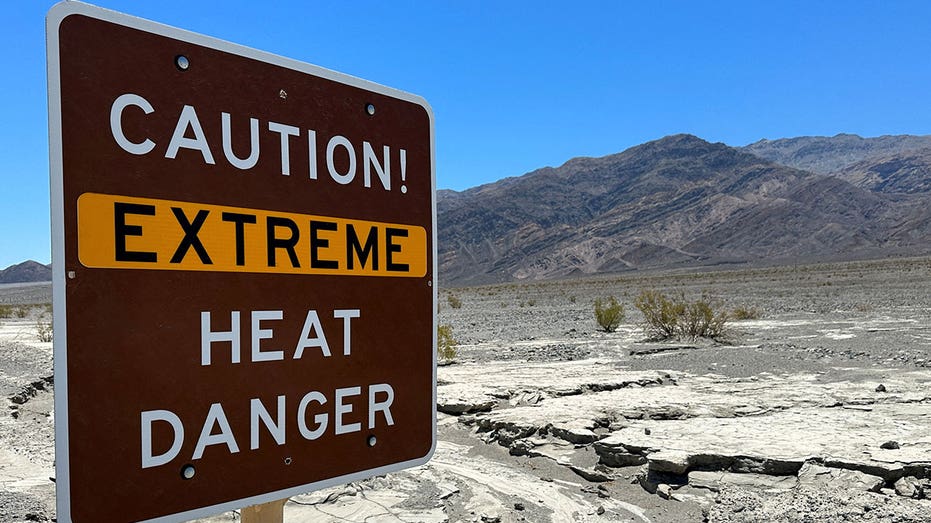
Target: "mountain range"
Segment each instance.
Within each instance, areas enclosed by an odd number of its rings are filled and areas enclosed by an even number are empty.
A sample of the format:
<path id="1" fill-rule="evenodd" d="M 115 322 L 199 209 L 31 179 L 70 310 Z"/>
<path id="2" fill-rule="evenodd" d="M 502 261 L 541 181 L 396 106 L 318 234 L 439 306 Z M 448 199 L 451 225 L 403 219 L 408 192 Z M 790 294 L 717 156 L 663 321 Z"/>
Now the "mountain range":
<path id="1" fill-rule="evenodd" d="M 10 266 L 0 271 L 0 284 L 11 283 L 40 282 L 52 281 L 52 275 L 51 266 L 42 264 L 32 260 L 29 260 L 24 262 Z"/>
<path id="2" fill-rule="evenodd" d="M 706 141 L 691 135 L 682 134 L 665 137 L 601 158 L 574 158 L 558 167 L 548 167 L 463 191 L 441 190 L 437 191 L 438 257 L 441 285 L 461 285 L 652 269 L 777 264 L 931 254 L 931 136 L 900 135 L 865 138 L 845 133 L 830 137 L 801 137 L 759 141 L 740 148 Z M 0 283 L 51 281 L 51 267 L 30 260 L 0 271 Z"/>
<path id="3" fill-rule="evenodd" d="M 440 191 L 437 197 L 440 277 L 443 284 L 470 284 L 529 279 L 545 279 L 587 274 L 661 268 L 720 266 L 724 264 L 770 264 L 870 258 L 931 253 L 931 137 L 905 135 L 864 138 L 853 135 L 765 140 L 738 148 L 688 135 L 673 135 L 600 158 L 575 158 L 556 168 L 549 167 L 460 192 Z"/>

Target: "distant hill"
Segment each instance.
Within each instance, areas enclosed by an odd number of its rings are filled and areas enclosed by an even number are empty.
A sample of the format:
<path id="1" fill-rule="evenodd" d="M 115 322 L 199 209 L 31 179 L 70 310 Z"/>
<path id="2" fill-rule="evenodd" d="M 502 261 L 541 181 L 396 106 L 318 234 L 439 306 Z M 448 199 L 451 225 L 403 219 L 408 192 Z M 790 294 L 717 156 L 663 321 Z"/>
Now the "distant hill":
<path id="1" fill-rule="evenodd" d="M 864 138 L 854 134 L 839 134 L 832 137 L 818 136 L 809 136 L 771 140 L 764 139 L 741 148 L 744 152 L 748 152 L 770 161 L 820 174 L 829 174 L 846 168 L 851 165 L 869 158 L 886 157 L 920 149 L 931 148 L 931 136 L 891 135 L 869 138 Z"/>
<path id="2" fill-rule="evenodd" d="M 856 186 L 877 192 L 892 194 L 904 194 L 927 193 L 931 192 L 931 148 L 907 151 L 901 153 L 881 156 L 873 156 L 848 166 L 832 174 L 845 180 Z"/>
<path id="3" fill-rule="evenodd" d="M 0 272 L 0 283 L 48 282 L 52 280 L 52 273 L 50 265 L 44 265 L 34 261 L 30 260 L 19 264 L 13 265 L 1 271 Z"/>
<path id="4" fill-rule="evenodd" d="M 739 263 L 772 263 L 807 260 L 848 259 L 931 252 L 931 214 L 928 195 L 888 194 L 853 185 L 842 179 L 792 168 L 720 143 L 710 143 L 690 135 L 674 135 L 628 149 L 621 153 L 600 158 L 575 158 L 556 168 L 548 167 L 517 177 L 460 192 L 447 192 L 438 200 L 438 240 L 440 276 L 444 283 L 465 284 L 524 279 L 542 279 L 592 273 Z"/>

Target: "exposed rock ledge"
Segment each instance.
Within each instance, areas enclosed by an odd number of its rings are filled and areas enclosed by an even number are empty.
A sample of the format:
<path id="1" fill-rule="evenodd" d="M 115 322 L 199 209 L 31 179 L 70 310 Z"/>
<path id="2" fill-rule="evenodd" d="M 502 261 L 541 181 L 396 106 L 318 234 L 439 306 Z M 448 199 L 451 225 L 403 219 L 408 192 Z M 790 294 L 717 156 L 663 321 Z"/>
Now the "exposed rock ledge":
<path id="1" fill-rule="evenodd" d="M 931 462 L 931 401 L 926 383 L 931 383 L 931 372 L 915 371 L 892 376 L 876 372 L 875 381 L 861 375 L 855 380 L 820 381 L 818 374 L 764 375 L 739 380 L 715 375 L 695 376 L 657 372 L 631 372 L 591 360 L 562 365 L 558 377 L 544 364 L 487 363 L 480 366 L 463 365 L 443 376 L 450 381 L 439 388 L 440 404 L 466 403 L 472 406 L 459 421 L 476 427 L 485 440 L 508 447 L 512 454 L 549 457 L 592 482 L 615 479 L 612 468 L 645 465 L 639 481 L 647 490 L 665 496 L 675 496 L 682 485 L 710 491 L 707 485 L 748 483 L 768 489 L 821 487 L 894 492 L 918 499 L 930 490 Z M 484 383 L 496 383 L 494 390 L 470 386 L 470 373 L 482 372 Z M 583 460 L 585 451 L 596 454 L 597 465 Z"/>

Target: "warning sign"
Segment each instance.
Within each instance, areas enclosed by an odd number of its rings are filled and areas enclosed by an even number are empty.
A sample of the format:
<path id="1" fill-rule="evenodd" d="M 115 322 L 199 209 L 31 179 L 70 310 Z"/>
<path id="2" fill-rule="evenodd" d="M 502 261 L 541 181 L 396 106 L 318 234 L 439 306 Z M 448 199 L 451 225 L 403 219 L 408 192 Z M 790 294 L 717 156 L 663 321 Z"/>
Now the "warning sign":
<path id="1" fill-rule="evenodd" d="M 48 49 L 54 278 L 57 488 L 59 521 L 182 521 L 426 463 L 435 446 L 435 302 L 436 234 L 432 112 L 419 97 L 295 61 L 78 3 L 62 2 L 48 13 Z"/>

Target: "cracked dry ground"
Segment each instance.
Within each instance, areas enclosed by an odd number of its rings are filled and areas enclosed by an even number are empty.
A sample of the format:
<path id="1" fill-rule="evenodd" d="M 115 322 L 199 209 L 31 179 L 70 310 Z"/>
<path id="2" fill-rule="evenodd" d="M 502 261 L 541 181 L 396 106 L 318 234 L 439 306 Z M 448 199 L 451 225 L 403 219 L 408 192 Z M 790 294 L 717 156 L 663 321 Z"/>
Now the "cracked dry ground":
<path id="1" fill-rule="evenodd" d="M 292 498 L 285 507 L 286 522 L 604 521 L 663 522 L 929 521 L 931 506 L 931 454 L 931 259 L 913 259 L 685 274 L 662 274 L 442 290 L 440 322 L 450 324 L 460 344 L 457 361 L 438 370 L 439 443 L 433 459 L 423 467 Z M 760 319 L 731 323 L 732 342 L 645 342 L 632 297 L 645 288 L 695 296 L 708 291 L 728 308 L 756 308 L 762 312 Z M 595 297 L 616 295 L 627 309 L 627 318 L 616 333 L 597 332 L 591 309 Z M 44 515 L 53 515 L 47 487 L 6 480 L 2 496 L 24 496 L 46 506 Z M 21 438 L 31 434 L 21 419 L 3 421 L 16 426 Z M 226 513 L 203 521 L 236 521 L 237 513 Z M 45 376 L 48 369 L 23 378 L 24 386 Z M 51 462 L 51 446 L 46 457 L 25 454 L 40 463 Z M 461 299 L 461 307 L 453 308 L 447 298 L 450 293 Z"/>

